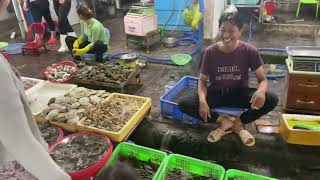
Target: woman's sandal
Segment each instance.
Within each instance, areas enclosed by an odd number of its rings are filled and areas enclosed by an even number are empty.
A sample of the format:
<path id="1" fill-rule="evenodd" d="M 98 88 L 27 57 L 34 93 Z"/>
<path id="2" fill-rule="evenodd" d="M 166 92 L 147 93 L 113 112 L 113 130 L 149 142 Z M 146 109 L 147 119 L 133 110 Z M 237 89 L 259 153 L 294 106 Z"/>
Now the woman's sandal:
<path id="1" fill-rule="evenodd" d="M 255 145 L 255 140 L 253 136 L 246 130 L 241 130 L 238 135 L 239 135 L 240 138 L 243 144 L 247 146 L 251 146 Z"/>
<path id="2" fill-rule="evenodd" d="M 225 135 L 233 132 L 232 130 L 228 131 L 223 131 L 222 129 L 218 128 L 210 132 L 208 136 L 207 135 L 207 140 L 210 142 L 214 143 L 218 141 Z"/>

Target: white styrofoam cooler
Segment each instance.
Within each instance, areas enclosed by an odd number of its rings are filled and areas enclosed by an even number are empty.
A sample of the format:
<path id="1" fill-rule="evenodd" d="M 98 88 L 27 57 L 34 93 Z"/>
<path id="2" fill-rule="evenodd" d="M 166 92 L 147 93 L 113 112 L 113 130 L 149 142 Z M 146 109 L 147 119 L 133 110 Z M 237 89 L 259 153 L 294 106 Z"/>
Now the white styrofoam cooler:
<path id="1" fill-rule="evenodd" d="M 157 17 L 156 15 L 152 15 L 150 16 L 146 16 L 142 17 L 138 16 L 125 16 L 124 19 L 125 33 L 127 34 L 139 36 L 145 36 L 148 32 L 157 30 Z"/>

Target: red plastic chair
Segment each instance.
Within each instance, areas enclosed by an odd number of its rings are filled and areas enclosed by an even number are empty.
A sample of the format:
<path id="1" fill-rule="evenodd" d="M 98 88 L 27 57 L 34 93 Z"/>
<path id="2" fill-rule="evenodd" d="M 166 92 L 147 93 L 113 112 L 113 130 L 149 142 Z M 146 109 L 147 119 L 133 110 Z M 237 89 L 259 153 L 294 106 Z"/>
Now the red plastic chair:
<path id="1" fill-rule="evenodd" d="M 32 55 L 39 55 L 39 48 L 44 47 L 44 50 L 47 51 L 44 41 L 45 25 L 42 23 L 32 23 L 28 28 L 27 37 L 28 43 L 23 46 L 22 47 L 22 54 L 25 55 L 26 51 L 31 51 L 32 53 Z M 34 39 L 32 36 L 34 33 Z"/>

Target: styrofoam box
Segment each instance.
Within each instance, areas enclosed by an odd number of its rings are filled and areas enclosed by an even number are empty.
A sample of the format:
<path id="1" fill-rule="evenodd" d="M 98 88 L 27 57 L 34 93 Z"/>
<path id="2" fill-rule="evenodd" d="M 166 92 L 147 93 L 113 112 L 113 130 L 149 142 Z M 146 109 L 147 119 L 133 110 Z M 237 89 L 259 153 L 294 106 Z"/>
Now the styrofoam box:
<path id="1" fill-rule="evenodd" d="M 25 90 L 26 95 L 28 95 L 31 89 L 36 88 L 36 87 L 42 85 L 40 84 L 44 83 L 44 80 L 32 78 L 26 77 L 21 77 L 22 81 L 27 80 L 37 82 L 34 86 L 27 90 Z"/>
<path id="2" fill-rule="evenodd" d="M 63 96 L 78 86 L 76 85 L 70 84 L 66 84 L 54 83 L 47 81 L 36 87 L 31 89 L 28 93 L 27 96 L 29 103 L 30 108 L 33 114 L 34 115 L 38 115 L 44 110 L 48 107 L 48 103 L 51 98 Z"/>
<path id="3" fill-rule="evenodd" d="M 150 16 L 141 17 L 139 16 L 125 16 L 124 19 L 125 33 L 127 34 L 139 36 L 145 36 L 148 32 L 157 30 L 157 17 L 156 15 L 152 15 Z"/>

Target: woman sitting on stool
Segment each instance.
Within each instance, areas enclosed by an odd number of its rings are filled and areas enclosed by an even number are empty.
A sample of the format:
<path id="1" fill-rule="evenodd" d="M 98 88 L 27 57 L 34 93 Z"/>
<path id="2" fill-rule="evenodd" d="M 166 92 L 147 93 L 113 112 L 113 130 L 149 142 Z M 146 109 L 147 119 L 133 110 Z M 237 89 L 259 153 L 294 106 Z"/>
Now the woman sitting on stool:
<path id="1" fill-rule="evenodd" d="M 80 19 L 81 35 L 79 38 L 68 36 L 66 39 L 66 43 L 70 52 L 73 54 L 75 60 L 81 60 L 80 56 L 81 56 L 86 53 L 90 53 L 95 54 L 95 55 L 97 62 L 103 62 L 103 53 L 107 51 L 108 47 L 109 38 L 107 36 L 103 26 L 99 21 L 92 17 L 94 16 L 92 10 L 89 9 L 87 5 L 83 4 L 82 4 L 78 7 L 77 12 L 78 14 Z"/>

